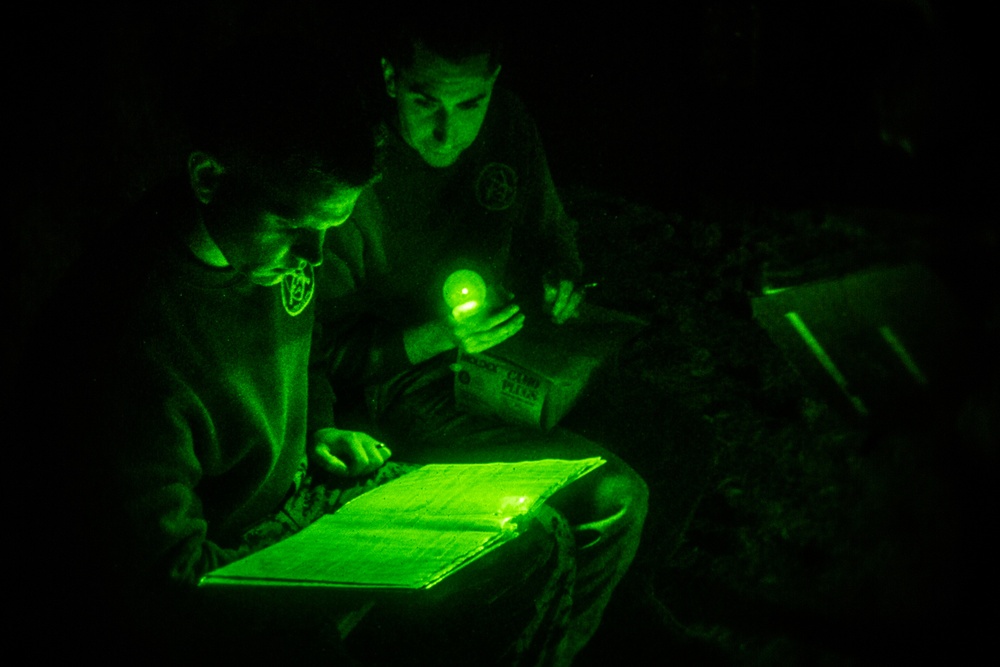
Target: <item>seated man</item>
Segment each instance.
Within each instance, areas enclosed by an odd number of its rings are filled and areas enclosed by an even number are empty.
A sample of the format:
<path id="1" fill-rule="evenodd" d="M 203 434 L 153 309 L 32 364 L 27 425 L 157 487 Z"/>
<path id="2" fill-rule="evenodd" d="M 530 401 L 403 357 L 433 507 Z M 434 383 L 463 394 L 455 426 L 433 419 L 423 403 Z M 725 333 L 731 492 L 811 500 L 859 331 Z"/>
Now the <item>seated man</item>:
<path id="1" fill-rule="evenodd" d="M 201 662 L 209 652 L 230 660 L 318 653 L 329 657 L 341 650 L 338 631 L 356 601 L 331 595 L 298 608 L 278 600 L 272 608 L 251 608 L 250 599 L 219 606 L 195 586 L 204 574 L 288 534 L 357 493 L 406 470 L 387 462 L 390 449 L 366 434 L 334 428 L 332 392 L 324 374 L 309 373 L 310 360 L 325 369 L 324 351 L 312 345 L 315 291 L 325 238 L 347 220 L 360 194 L 376 173 L 378 128 L 346 76 L 324 65 L 322 78 L 313 70 L 319 58 L 299 59 L 282 48 L 237 53 L 229 62 L 206 67 L 209 79 L 193 98 L 192 139 L 185 175 L 146 200 L 121 225 L 115 226 L 69 275 L 40 323 L 36 349 L 26 365 L 24 425 L 47 439 L 24 456 L 22 481 L 14 492 L 33 503 L 23 515 L 23 570 L 34 583 L 21 617 L 33 632 L 47 629 L 78 656 L 143 650 Z M 494 554 L 531 577 L 524 607 L 532 612 L 522 628 L 512 628 L 511 642 L 541 655 L 550 649 L 538 644 L 554 611 L 569 594 L 571 568 L 551 565 L 556 529 Z M 550 574 L 563 582 L 548 596 Z M 503 588 L 490 594 L 504 600 Z"/>
<path id="2" fill-rule="evenodd" d="M 481 352 L 517 334 L 528 317 L 550 317 L 559 324 L 572 317 L 581 296 L 575 287 L 581 272 L 572 225 L 556 194 L 534 124 L 512 94 L 494 86 L 500 71 L 500 42 L 490 28 L 471 30 L 466 26 L 408 23 L 388 43 L 382 65 L 387 102 L 385 113 L 388 135 L 383 178 L 363 195 L 343 235 L 328 239 L 328 262 L 340 285 L 325 291 L 319 319 L 366 309 L 387 321 L 358 347 L 380 350 L 350 369 L 368 385 L 368 409 L 379 434 L 410 460 L 454 462 L 604 456 L 609 464 L 557 494 L 548 502 L 566 517 L 575 533 L 578 575 L 572 617 L 573 653 L 581 649 L 596 629 L 612 591 L 628 567 L 636 551 L 647 508 L 647 485 L 624 461 L 593 442 L 560 428 L 547 434 L 457 412 L 452 395 L 454 351 Z M 494 306 L 484 315 L 465 319 L 443 309 L 442 284 L 454 269 L 474 269 L 486 278 Z M 510 289 L 524 306 L 507 302 Z"/>

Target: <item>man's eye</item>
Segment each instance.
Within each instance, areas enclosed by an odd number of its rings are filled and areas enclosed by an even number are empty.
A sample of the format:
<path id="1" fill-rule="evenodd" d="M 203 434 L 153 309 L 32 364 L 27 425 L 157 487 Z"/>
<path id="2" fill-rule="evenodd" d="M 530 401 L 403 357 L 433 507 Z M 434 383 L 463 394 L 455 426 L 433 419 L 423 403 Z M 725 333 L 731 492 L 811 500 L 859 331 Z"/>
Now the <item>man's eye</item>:
<path id="1" fill-rule="evenodd" d="M 434 102 L 426 98 L 417 97 L 413 99 L 415 105 L 421 108 L 425 108 L 426 109 L 434 107 Z"/>
<path id="2" fill-rule="evenodd" d="M 465 111 L 478 109 L 481 105 L 481 102 L 478 101 L 474 102 L 468 102 L 459 104 L 458 108 Z"/>

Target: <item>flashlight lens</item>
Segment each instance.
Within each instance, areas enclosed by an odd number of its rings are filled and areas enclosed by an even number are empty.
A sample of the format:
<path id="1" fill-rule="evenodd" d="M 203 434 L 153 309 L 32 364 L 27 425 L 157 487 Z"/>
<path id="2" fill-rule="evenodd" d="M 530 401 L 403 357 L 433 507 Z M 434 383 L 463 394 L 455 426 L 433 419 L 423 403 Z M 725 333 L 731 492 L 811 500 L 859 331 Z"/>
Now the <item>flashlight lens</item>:
<path id="1" fill-rule="evenodd" d="M 463 304 L 474 302 L 478 305 L 484 303 L 487 292 L 486 284 L 482 277 L 474 271 L 464 269 L 453 272 L 445 281 L 443 289 L 443 297 L 449 309 L 453 309 Z"/>

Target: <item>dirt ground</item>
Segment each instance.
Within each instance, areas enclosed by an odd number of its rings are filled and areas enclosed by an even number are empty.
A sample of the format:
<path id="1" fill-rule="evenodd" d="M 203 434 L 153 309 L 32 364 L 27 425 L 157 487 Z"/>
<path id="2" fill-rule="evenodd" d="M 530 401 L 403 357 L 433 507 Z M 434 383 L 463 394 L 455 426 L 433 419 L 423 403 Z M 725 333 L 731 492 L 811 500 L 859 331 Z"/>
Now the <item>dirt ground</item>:
<path id="1" fill-rule="evenodd" d="M 625 391 L 617 410 L 654 416 L 646 431 L 620 424 L 602 431 L 578 410 L 567 419 L 569 425 L 603 435 L 648 479 L 652 490 L 651 515 L 640 555 L 581 664 L 605 664 L 613 658 L 684 665 L 886 665 L 933 654 L 953 658 L 976 653 L 987 625 L 979 610 L 994 582 L 984 532 L 997 518 L 988 493 L 990 463 L 996 463 L 996 375 L 981 356 L 981 372 L 956 389 L 947 407 L 911 411 L 892 421 L 858 420 L 834 408 L 829 397 L 802 377 L 750 314 L 750 298 L 760 294 L 762 279 L 780 277 L 788 284 L 838 276 L 871 266 L 913 261 L 949 266 L 936 237 L 939 222 L 930 217 L 881 210 L 791 209 L 707 199 L 695 210 L 664 212 L 591 191 L 567 193 L 568 205 L 581 222 L 581 243 L 592 276 L 603 284 L 591 298 L 647 318 L 652 325 L 616 360 Z M 996 310 L 976 322 L 983 331 L 996 331 Z"/>

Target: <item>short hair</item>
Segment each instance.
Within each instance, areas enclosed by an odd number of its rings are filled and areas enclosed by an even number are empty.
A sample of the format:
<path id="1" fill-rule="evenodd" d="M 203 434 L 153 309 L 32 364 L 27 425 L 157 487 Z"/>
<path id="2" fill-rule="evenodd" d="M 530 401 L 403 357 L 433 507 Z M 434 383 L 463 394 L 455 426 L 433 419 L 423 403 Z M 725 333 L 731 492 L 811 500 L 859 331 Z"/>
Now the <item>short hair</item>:
<path id="1" fill-rule="evenodd" d="M 225 166 L 228 180 L 266 192 L 294 190 L 298 192 L 317 192 L 335 187 L 361 187 L 376 177 L 380 170 L 381 134 L 379 115 L 357 79 L 358 68 L 343 54 L 275 40 L 255 40 L 221 52 L 194 83 L 186 113 L 193 148 L 213 155 Z"/>
<path id="2" fill-rule="evenodd" d="M 396 68 L 407 68 L 413 64 L 415 46 L 418 42 L 434 53 L 455 63 L 480 54 L 488 54 L 488 66 L 491 71 L 501 64 L 503 55 L 505 28 L 496 18 L 480 18 L 470 17 L 459 19 L 409 18 L 397 21 L 387 32 L 383 49 L 385 58 Z"/>

